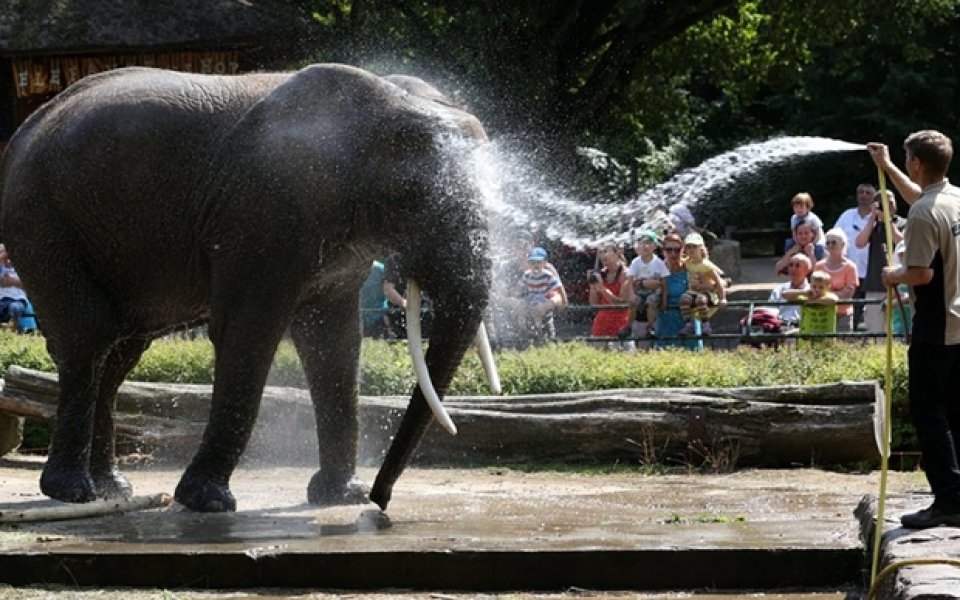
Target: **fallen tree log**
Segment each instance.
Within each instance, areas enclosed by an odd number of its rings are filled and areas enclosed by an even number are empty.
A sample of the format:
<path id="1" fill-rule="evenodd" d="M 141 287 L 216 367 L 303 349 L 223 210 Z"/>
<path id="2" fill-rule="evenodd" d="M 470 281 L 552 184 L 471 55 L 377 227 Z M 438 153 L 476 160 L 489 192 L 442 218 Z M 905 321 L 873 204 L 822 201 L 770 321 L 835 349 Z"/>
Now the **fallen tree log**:
<path id="1" fill-rule="evenodd" d="M 430 429 L 414 460 L 422 464 L 482 464 L 522 462 L 663 461 L 771 466 L 849 463 L 880 458 L 874 438 L 874 420 L 884 397 L 876 382 L 841 382 L 827 385 L 738 388 L 669 388 L 606 390 L 590 392 L 502 397 L 448 397 L 445 402 L 461 433 L 452 437 L 438 427 Z M 124 383 L 118 398 L 118 433 L 140 444 L 137 450 L 173 460 L 189 456 L 196 447 L 209 405 L 211 386 Z M 245 461 L 287 464 L 317 464 L 314 413 L 306 390 L 268 386 L 264 392 L 260 415 Z M 392 397 L 360 397 L 361 462 L 378 465 L 398 425 L 409 398 Z M 56 405 L 56 375 L 10 367 L 0 397 L 0 410 L 20 414 L 11 400 L 28 401 L 29 410 Z M 145 433 L 138 441 L 136 427 Z"/>

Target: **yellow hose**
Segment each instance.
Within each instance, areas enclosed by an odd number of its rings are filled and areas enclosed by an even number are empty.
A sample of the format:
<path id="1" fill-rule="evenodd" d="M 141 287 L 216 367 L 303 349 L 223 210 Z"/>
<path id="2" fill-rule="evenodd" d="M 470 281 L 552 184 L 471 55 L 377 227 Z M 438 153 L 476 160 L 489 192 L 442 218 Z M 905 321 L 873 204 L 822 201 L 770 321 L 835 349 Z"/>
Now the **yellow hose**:
<path id="1" fill-rule="evenodd" d="M 892 386 L 892 353 L 893 347 L 892 322 L 893 288 L 887 286 L 887 306 L 885 322 L 886 342 L 886 361 L 884 391 L 884 414 L 880 448 L 881 460 L 880 488 L 879 492 L 877 516 L 874 532 L 874 544 L 871 568 L 871 592 L 874 588 L 877 576 L 884 521 L 884 508 L 886 495 L 891 424 Z M 885 175 L 882 168 L 878 167 L 878 174 L 885 234 L 888 265 L 893 265 L 892 228 L 887 197 Z"/>
<path id="2" fill-rule="evenodd" d="M 960 560 L 945 558 L 917 558 L 890 563 L 881 572 L 877 573 L 884 526 L 884 509 L 887 492 L 887 483 L 889 448 L 891 439 L 893 338 L 892 331 L 892 313 L 895 289 L 887 286 L 885 327 L 886 333 L 886 353 L 884 415 L 881 448 L 881 471 L 876 524 L 874 530 L 874 544 L 872 556 L 870 587 L 867 600 L 873 600 L 878 592 L 879 586 L 883 579 L 902 567 L 916 565 L 944 564 L 960 568 Z M 887 265 L 894 265 L 894 252 L 891 217 L 887 198 L 885 174 L 878 166 L 878 178 L 885 233 L 887 258 Z"/>
<path id="3" fill-rule="evenodd" d="M 888 576 L 900 568 L 908 566 L 941 564 L 960 568 L 960 560 L 956 559 L 942 558 L 914 558 L 892 563 L 886 566 L 877 576 L 869 591 L 867 600 L 874 600 L 878 591 L 880 583 Z"/>

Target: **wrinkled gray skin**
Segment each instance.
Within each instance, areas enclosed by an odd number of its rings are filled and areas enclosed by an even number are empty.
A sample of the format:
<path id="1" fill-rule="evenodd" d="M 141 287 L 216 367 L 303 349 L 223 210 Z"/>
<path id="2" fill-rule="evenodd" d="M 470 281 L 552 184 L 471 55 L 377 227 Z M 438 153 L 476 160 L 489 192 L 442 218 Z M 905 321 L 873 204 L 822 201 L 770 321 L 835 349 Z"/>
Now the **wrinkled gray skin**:
<path id="1" fill-rule="evenodd" d="M 357 376 L 360 344 L 359 291 L 373 258 L 400 251 L 404 275 L 418 280 L 435 303 L 434 335 L 426 357 L 437 392 L 442 396 L 478 328 L 490 285 L 487 232 L 481 199 L 462 161 L 443 151 L 437 138 L 485 139 L 479 122 L 419 79 L 396 76 L 383 78 L 343 65 L 314 65 L 294 73 L 217 77 L 132 67 L 85 78 L 32 115 L 11 140 L 2 163 L 2 234 L 38 314 L 59 373 L 61 390 L 54 438 L 40 482 L 43 494 L 69 503 L 131 495 L 131 487 L 116 466 L 112 414 L 117 388 L 153 339 L 179 326 L 207 322 L 216 357 L 212 407 L 201 445 L 175 491 L 177 500 L 194 511 L 236 510 L 228 483 L 251 433 L 274 350 L 288 327 L 305 369 L 316 413 L 320 467 L 307 486 L 309 502 L 321 505 L 363 502 L 368 490 L 355 476 L 357 445 Z M 417 389 L 369 497 L 385 508 L 394 484 L 433 418 Z"/>

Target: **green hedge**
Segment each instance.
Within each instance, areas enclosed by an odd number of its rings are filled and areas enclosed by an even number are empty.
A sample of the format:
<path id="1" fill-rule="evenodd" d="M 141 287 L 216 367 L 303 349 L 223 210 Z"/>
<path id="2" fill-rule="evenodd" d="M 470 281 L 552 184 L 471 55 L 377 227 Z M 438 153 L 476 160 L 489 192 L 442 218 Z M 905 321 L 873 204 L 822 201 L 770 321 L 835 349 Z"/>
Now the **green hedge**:
<path id="1" fill-rule="evenodd" d="M 773 350 L 744 348 L 733 351 L 695 353 L 682 350 L 639 352 L 612 352 L 577 343 L 552 345 L 520 352 L 507 350 L 498 355 L 498 366 L 505 394 L 551 393 L 616 388 L 671 387 L 723 387 L 829 383 L 841 380 L 885 380 L 886 351 L 884 344 L 864 346 L 829 342 L 814 348 Z M 132 380 L 187 383 L 211 383 L 213 378 L 213 350 L 208 340 L 170 340 L 155 341 L 131 374 Z M 362 351 L 361 393 L 367 395 L 401 395 L 409 393 L 415 381 L 405 345 L 365 340 Z M 894 449 L 913 449 L 916 443 L 906 414 L 907 386 L 906 347 L 896 343 L 893 355 Z M 53 364 L 45 350 L 42 338 L 0 332 L 0 366 L 5 370 L 10 363 L 52 372 Z M 279 348 L 267 383 L 305 388 L 305 380 L 292 344 L 284 341 Z M 473 395 L 489 393 L 476 352 L 469 352 L 450 389 L 452 395 Z"/>

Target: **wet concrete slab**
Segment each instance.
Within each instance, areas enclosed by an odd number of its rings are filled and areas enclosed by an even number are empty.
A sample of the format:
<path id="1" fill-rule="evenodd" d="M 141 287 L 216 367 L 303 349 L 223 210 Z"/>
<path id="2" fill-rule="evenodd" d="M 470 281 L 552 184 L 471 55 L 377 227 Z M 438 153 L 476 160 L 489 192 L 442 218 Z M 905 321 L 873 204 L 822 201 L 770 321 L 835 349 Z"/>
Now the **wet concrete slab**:
<path id="1" fill-rule="evenodd" d="M 900 526 L 900 515 L 927 507 L 933 502 L 930 494 L 892 494 L 885 501 L 883 536 L 878 570 L 877 597 L 882 600 L 917 600 L 921 599 L 960 600 L 960 528 L 943 526 L 922 530 L 910 530 Z M 878 513 L 877 495 L 873 494 L 864 498 L 856 512 L 861 524 L 864 539 L 869 541 L 871 552 L 873 547 L 872 538 Z"/>
<path id="2" fill-rule="evenodd" d="M 68 521 L 0 526 L 0 583 L 237 588 L 269 586 L 362 589 L 393 588 L 467 590 L 564 589 L 573 586 L 594 589 L 810 589 L 861 583 L 864 552 L 853 510 L 862 496 L 876 489 L 876 476 L 829 473 L 814 469 L 746 471 L 725 475 L 684 475 L 524 473 L 505 469 L 411 469 L 401 478 L 386 514 L 371 505 L 320 509 L 305 503 L 305 486 L 313 471 L 301 468 L 239 469 L 231 483 L 240 509 L 236 513 L 203 515 L 174 508 Z M 41 464 L 37 459 L 0 460 L 0 511 L 60 504 L 41 496 L 36 486 Z M 137 494 L 171 493 L 179 479 L 180 469 L 126 469 Z M 375 471 L 365 469 L 360 475 L 371 482 Z M 901 487 L 910 488 L 916 478 L 904 477 Z"/>

